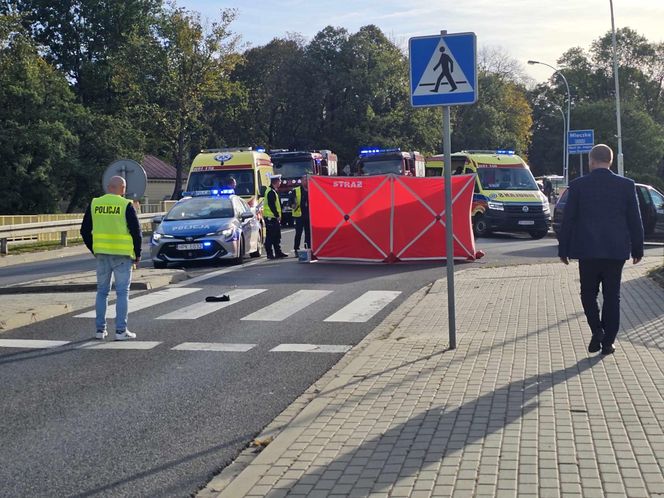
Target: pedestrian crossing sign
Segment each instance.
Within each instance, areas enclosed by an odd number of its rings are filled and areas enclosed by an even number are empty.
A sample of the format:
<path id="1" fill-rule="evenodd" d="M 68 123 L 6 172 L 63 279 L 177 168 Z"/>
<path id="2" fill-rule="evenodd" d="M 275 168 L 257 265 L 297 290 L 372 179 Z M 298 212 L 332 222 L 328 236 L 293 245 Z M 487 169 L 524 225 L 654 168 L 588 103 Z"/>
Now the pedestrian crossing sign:
<path id="1" fill-rule="evenodd" d="M 412 107 L 444 106 L 471 104 L 477 102 L 476 33 L 453 33 L 410 38 L 409 45 L 411 103 Z"/>

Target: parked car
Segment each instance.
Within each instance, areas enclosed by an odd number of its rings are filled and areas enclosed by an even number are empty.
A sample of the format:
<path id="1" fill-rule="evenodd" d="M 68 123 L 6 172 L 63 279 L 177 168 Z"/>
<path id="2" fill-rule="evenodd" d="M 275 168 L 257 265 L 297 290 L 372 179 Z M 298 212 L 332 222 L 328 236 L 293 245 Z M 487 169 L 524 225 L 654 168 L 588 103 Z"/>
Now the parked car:
<path id="1" fill-rule="evenodd" d="M 637 183 L 636 185 L 640 211 L 644 229 L 645 239 L 652 241 L 664 241 L 664 195 L 652 186 Z M 569 192 L 565 189 L 559 199 L 555 207 L 553 217 L 553 226 L 554 232 L 558 235 L 562 221 L 564 209 Z"/>
<path id="2" fill-rule="evenodd" d="M 239 196 L 232 194 L 228 195 L 223 191 L 213 190 L 212 196 L 206 191 L 192 193 L 193 197 L 186 197 L 176 203 L 162 220 L 155 220 L 160 223 L 152 236 L 150 247 L 154 268 L 165 268 L 168 263 L 178 263 L 188 261 L 207 261 L 230 260 L 241 264 L 248 253 L 252 257 L 260 257 L 263 243 L 261 223 L 246 201 Z"/>

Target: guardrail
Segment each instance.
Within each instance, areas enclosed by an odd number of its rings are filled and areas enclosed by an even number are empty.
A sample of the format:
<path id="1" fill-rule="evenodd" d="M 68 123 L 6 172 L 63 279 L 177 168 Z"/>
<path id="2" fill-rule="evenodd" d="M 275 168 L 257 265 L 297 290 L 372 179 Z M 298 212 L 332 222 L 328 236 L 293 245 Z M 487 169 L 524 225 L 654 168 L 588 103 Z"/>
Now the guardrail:
<path id="1" fill-rule="evenodd" d="M 33 235 L 45 233 L 60 233 L 60 245 L 66 248 L 68 241 L 68 232 L 79 230 L 83 218 L 75 219 L 33 223 L 6 225 L 0 226 L 0 254 L 7 255 L 9 251 L 9 242 L 13 239 L 21 239 Z M 162 211 L 163 212 L 138 214 L 141 225 L 150 224 L 151 228 L 152 219 L 156 216 L 162 216 L 166 213 Z"/>

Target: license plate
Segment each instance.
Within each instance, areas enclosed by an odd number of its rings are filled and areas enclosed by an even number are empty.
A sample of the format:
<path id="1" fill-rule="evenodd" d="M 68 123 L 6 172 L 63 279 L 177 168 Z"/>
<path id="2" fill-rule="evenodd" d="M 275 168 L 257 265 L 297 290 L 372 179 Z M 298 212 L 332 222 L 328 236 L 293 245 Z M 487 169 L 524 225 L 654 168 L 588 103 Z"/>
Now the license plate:
<path id="1" fill-rule="evenodd" d="M 534 220 L 522 220 L 518 221 L 519 226 L 520 225 L 534 225 Z"/>
<path id="2" fill-rule="evenodd" d="M 193 243 L 189 244 L 177 244 L 176 249 L 179 250 L 183 251 L 188 250 L 198 250 L 203 249 L 203 244 L 201 243 Z"/>

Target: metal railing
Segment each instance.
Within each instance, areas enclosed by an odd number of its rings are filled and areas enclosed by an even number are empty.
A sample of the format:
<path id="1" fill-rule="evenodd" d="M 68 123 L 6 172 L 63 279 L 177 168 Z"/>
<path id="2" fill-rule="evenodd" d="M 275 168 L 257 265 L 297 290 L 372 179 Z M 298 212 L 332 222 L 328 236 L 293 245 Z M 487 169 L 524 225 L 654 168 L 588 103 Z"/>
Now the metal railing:
<path id="1" fill-rule="evenodd" d="M 82 217 L 77 219 L 73 219 L 43 222 L 5 225 L 0 226 L 0 254 L 7 255 L 9 251 L 9 243 L 19 241 L 35 235 L 47 233 L 60 233 L 60 245 L 64 247 L 68 246 L 68 234 L 72 232 L 78 233 L 82 222 Z M 143 227 L 148 226 L 148 230 L 152 232 L 152 219 L 156 216 L 162 216 L 166 213 L 162 211 L 160 212 L 139 214 L 138 217 Z"/>

